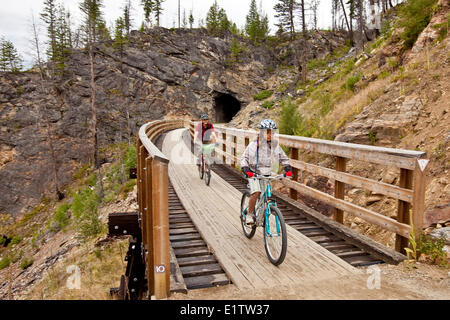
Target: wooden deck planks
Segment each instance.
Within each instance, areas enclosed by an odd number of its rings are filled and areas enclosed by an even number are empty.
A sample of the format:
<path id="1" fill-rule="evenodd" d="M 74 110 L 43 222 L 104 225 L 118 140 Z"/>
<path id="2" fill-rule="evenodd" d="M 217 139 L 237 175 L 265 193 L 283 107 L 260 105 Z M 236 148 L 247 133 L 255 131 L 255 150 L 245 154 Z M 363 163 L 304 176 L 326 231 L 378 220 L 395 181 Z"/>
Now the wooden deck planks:
<path id="1" fill-rule="evenodd" d="M 199 179 L 197 169 L 193 162 L 192 156 L 182 139 L 184 128 L 167 134 L 163 147 L 163 153 L 172 160 L 169 165 L 169 174 L 173 186 L 190 217 L 207 243 L 210 251 L 214 252 L 220 264 L 230 277 L 235 285 L 240 288 L 264 288 L 285 285 L 300 284 L 306 281 L 322 280 L 330 278 L 358 273 L 358 270 L 297 231 L 287 224 L 288 240 L 288 249 L 285 261 L 278 267 L 273 266 L 267 258 L 264 247 L 262 229 L 258 228 L 254 238 L 250 240 L 245 237 L 242 231 L 239 219 L 241 193 L 213 172 L 210 187 L 206 186 L 203 181 Z"/>

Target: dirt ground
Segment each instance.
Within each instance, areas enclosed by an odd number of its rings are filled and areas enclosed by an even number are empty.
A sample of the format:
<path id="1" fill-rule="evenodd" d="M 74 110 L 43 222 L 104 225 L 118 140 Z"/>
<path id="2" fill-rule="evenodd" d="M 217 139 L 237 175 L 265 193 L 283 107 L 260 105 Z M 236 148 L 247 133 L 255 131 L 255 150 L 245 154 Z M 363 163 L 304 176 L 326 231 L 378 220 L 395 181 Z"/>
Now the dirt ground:
<path id="1" fill-rule="evenodd" d="M 192 290 L 187 294 L 175 293 L 167 300 L 244 300 L 248 299 L 265 300 L 391 300 L 450 300 L 450 270 L 416 262 L 412 268 L 406 262 L 397 266 L 391 265 L 382 265 L 366 268 L 360 268 L 362 274 L 351 277 L 346 277 L 318 282 L 307 283 L 303 286 L 292 287 L 288 286 L 269 288 L 262 290 L 240 290 L 233 284 L 226 286 L 204 289 Z M 375 281 L 377 273 L 379 277 L 379 282 Z"/>

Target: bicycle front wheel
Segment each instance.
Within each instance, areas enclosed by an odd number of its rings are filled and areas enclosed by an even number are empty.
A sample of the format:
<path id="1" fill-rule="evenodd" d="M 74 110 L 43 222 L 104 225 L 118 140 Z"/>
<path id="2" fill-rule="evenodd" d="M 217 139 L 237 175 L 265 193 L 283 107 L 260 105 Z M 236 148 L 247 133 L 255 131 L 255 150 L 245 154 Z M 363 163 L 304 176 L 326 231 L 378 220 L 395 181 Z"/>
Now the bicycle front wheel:
<path id="1" fill-rule="evenodd" d="M 285 222 L 280 210 L 275 206 L 273 204 L 269 204 L 268 211 L 269 209 L 269 215 L 265 218 L 263 231 L 264 233 L 264 240 L 266 253 L 271 263 L 277 266 L 281 264 L 284 260 L 286 255 L 287 249 L 287 234 Z"/>
<path id="2" fill-rule="evenodd" d="M 206 186 L 209 186 L 211 178 L 211 170 L 209 164 L 205 163 L 204 182 L 205 181 Z"/>
<path id="3" fill-rule="evenodd" d="M 203 160 L 200 166 L 198 166 L 199 174 L 200 179 L 203 179 L 204 175 L 204 167 Z"/>

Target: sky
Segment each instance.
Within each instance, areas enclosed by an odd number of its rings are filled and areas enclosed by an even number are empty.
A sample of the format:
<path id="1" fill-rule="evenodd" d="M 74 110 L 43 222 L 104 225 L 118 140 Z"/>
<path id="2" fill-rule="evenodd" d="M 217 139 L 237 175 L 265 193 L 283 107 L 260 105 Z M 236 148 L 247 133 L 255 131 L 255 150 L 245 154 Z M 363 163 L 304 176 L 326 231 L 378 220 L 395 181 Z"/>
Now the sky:
<path id="1" fill-rule="evenodd" d="M 34 53 L 31 45 L 32 36 L 31 27 L 32 14 L 34 16 L 40 30 L 40 42 L 46 42 L 46 30 L 39 17 L 42 11 L 44 0 L 0 0 L 0 37 L 12 41 L 25 61 L 24 66 L 31 67 Z M 220 7 L 225 9 L 227 16 L 241 28 L 245 25 L 245 19 L 249 9 L 251 0 L 217 0 Z M 181 16 L 186 9 L 186 16 L 192 10 L 195 21 L 194 27 L 198 26 L 199 19 L 205 20 L 208 10 L 215 0 L 180 0 Z M 178 0 L 165 0 L 163 7 L 164 11 L 160 19 L 161 26 L 169 28 L 178 26 Z M 116 19 L 122 14 L 122 10 L 127 0 L 104 0 L 104 17 L 108 27 L 112 27 Z M 320 0 L 318 19 L 318 27 L 325 29 L 331 27 L 331 0 Z M 278 29 L 273 25 L 277 22 L 273 8 L 277 0 L 257 0 L 258 7 L 262 6 L 263 10 L 269 17 L 271 32 L 272 34 Z M 144 19 L 141 0 L 130 0 L 132 5 L 132 16 L 134 20 L 134 29 L 138 29 Z M 59 0 L 71 13 L 76 26 L 81 19 L 79 7 L 80 0 Z"/>

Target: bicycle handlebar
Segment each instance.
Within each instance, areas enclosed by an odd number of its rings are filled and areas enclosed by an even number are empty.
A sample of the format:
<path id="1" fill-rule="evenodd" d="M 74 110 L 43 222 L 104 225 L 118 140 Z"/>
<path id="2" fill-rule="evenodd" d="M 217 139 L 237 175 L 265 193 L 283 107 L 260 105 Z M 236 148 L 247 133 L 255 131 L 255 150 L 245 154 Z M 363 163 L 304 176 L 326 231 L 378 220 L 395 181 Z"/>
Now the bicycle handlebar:
<path id="1" fill-rule="evenodd" d="M 291 178 L 286 176 L 285 174 L 282 174 L 267 176 L 255 174 L 255 176 L 254 177 L 258 179 L 276 180 L 280 180 L 286 178 Z"/>

